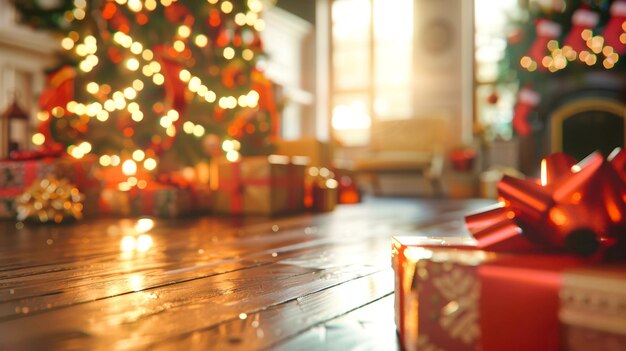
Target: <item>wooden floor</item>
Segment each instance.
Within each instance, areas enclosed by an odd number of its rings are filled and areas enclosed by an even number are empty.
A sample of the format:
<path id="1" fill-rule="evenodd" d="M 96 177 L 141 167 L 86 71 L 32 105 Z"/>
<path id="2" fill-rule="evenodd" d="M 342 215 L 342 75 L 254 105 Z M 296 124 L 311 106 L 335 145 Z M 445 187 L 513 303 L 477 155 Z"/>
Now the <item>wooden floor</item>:
<path id="1" fill-rule="evenodd" d="M 172 220 L 88 220 L 70 225 L 55 226 L 25 225 L 22 229 L 13 222 L 0 222 L 0 350 L 146 349 L 213 350 L 398 350 L 393 319 L 393 277 L 390 265 L 390 235 L 402 234 L 463 235 L 463 214 L 490 203 L 485 201 L 420 200 L 412 199 L 368 199 L 364 204 L 341 206 L 332 213 L 274 218 L 244 218 L 208 217 Z"/>

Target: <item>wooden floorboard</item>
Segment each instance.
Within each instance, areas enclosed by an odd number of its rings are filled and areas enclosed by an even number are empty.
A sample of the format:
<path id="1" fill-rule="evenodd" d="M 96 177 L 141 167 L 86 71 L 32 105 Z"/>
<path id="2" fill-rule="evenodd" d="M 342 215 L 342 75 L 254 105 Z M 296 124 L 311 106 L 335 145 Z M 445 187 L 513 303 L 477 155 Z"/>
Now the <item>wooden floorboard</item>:
<path id="1" fill-rule="evenodd" d="M 277 346 L 280 342 L 296 335 L 308 329 L 313 325 L 325 322 L 359 308 L 390 293 L 389 289 L 393 286 L 393 276 L 390 268 L 386 270 L 353 280 L 309 294 L 304 295 L 267 308 L 262 310 L 249 313 L 243 319 L 238 317 L 220 324 L 207 330 L 199 330 L 177 339 L 155 345 L 155 349 L 167 349 L 177 347 L 201 350 L 244 350 L 265 349 Z"/>
<path id="2" fill-rule="evenodd" d="M 0 350 L 133 349 L 216 349 L 220 350 L 293 349 L 335 349 L 330 344 L 345 345 L 342 349 L 376 349 L 386 341 L 396 347 L 395 334 L 389 332 L 393 311 L 389 304 L 393 287 L 389 253 L 390 235 L 464 235 L 462 215 L 490 203 L 486 201 L 417 200 L 413 199 L 373 199 L 361 204 L 341 206 L 334 212 L 270 218 L 256 217 L 208 217 L 154 221 L 154 227 L 144 232 L 136 229 L 137 219 L 100 219 L 59 226 L 41 226 L 29 224 L 19 230 L 13 222 L 0 222 Z M 371 314 L 385 317 L 389 326 L 378 331 L 364 327 Z M 130 250 L 124 242 L 141 236 L 149 237 L 151 244 L 140 250 Z"/>
<path id="3" fill-rule="evenodd" d="M 275 351 L 303 351 L 310 350 L 343 351 L 348 350 L 357 351 L 361 350 L 374 351 L 400 351 L 397 339 L 394 318 L 394 297 L 392 293 L 381 298 L 341 316 L 319 324 L 307 329 L 303 332 L 276 344 L 270 348 Z"/>

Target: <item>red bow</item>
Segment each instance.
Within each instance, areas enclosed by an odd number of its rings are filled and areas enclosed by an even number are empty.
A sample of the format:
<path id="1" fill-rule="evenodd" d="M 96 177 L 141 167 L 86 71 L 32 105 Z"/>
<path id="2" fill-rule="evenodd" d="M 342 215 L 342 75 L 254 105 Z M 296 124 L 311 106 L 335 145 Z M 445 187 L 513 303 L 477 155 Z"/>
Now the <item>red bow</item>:
<path id="1" fill-rule="evenodd" d="M 500 203 L 483 211 L 466 216 L 466 226 L 476 239 L 480 248 L 501 251 L 517 251 L 540 250 L 567 251 L 585 255 L 604 255 L 608 252 L 624 250 L 626 234 L 626 152 L 617 149 L 606 159 L 596 151 L 576 165 L 573 158 L 563 153 L 555 153 L 543 159 L 541 166 L 541 179 L 521 179 L 505 176 L 498 184 Z"/>

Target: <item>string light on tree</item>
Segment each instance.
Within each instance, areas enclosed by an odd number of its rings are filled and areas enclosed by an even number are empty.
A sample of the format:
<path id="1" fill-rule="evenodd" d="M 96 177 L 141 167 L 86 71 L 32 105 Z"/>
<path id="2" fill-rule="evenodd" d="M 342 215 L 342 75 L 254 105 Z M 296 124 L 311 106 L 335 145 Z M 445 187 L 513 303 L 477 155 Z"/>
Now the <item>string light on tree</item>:
<path id="1" fill-rule="evenodd" d="M 156 171 L 163 155 L 174 152 L 184 164 L 193 164 L 208 156 L 201 146 L 201 139 L 208 134 L 219 135 L 226 140 L 250 138 L 244 142 L 232 141 L 237 148 L 223 150 L 229 159 L 236 159 L 239 155 L 265 152 L 277 117 L 275 103 L 271 97 L 262 99 L 261 95 L 271 96 L 271 85 L 256 68 L 256 60 L 263 54 L 258 32 L 266 26 L 260 14 L 265 5 L 263 1 L 122 0 L 95 2 L 83 0 L 59 1 L 48 11 L 40 11 L 39 0 L 16 1 L 22 19 L 36 26 L 45 23 L 46 28 L 57 34 L 65 57 L 61 62 L 76 62 L 73 66 L 61 68 L 49 77 L 50 84 L 43 93 L 42 112 L 37 115 L 42 127 L 32 138 L 33 143 L 46 147 L 61 143 L 72 157 L 82 158 L 93 152 L 102 167 L 114 167 L 129 176 L 123 188 L 140 186 L 142 179 L 131 180 L 139 170 Z"/>

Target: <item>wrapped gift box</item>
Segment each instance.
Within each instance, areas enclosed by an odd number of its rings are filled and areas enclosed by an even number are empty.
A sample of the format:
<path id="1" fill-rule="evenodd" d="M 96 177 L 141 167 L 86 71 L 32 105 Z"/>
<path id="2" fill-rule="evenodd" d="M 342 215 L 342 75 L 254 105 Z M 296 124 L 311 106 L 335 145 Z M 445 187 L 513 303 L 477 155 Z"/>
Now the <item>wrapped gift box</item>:
<path id="1" fill-rule="evenodd" d="M 626 265 L 608 265 L 601 268 L 595 267 L 586 267 L 565 272 L 563 278 L 563 287 L 560 294 L 561 302 L 559 317 L 563 325 L 564 339 L 564 350 L 575 351 L 605 351 L 622 350 L 626 345 Z"/>
<path id="2" fill-rule="evenodd" d="M 172 218 L 201 213 L 208 213 L 211 208 L 211 197 L 209 188 L 205 186 L 184 187 L 184 188 L 152 182 L 144 189 L 133 189 L 129 191 L 124 191 L 114 188 L 107 188 L 103 189 L 100 195 L 98 203 L 99 213 L 104 215 L 121 216 L 133 216 L 144 215 L 168 218 Z"/>
<path id="3" fill-rule="evenodd" d="M 338 198 L 336 181 L 333 179 L 331 180 L 335 183 L 325 184 L 328 182 L 323 182 L 323 184 L 313 184 L 312 189 L 312 204 L 311 208 L 315 211 L 320 212 L 327 212 L 332 211 L 336 208 Z"/>
<path id="4" fill-rule="evenodd" d="M 15 198 L 21 194 L 37 179 L 41 179 L 48 175 L 54 175 L 58 178 L 67 178 L 72 184 L 76 185 L 81 192 L 91 194 L 98 191 L 100 187 L 100 182 L 96 179 L 95 174 L 97 164 L 97 160 L 95 156 L 87 156 L 80 159 L 76 159 L 69 157 L 35 159 L 29 160 L 4 160 L 0 161 L 0 218 L 15 218 L 15 206 L 14 202 Z"/>
<path id="5" fill-rule="evenodd" d="M 559 291 L 562 284 L 563 271 L 581 266 L 584 262 L 576 257 L 561 255 L 519 254 L 503 254 L 474 249 L 474 239 L 454 238 L 397 237 L 392 240 L 393 265 L 396 275 L 396 320 L 401 342 L 405 350 L 476 350 L 489 351 L 512 350 L 561 350 L 560 324 L 558 319 Z"/>
<path id="6" fill-rule="evenodd" d="M 215 212 L 225 214 L 256 214 L 267 215 L 290 212 L 296 212 L 304 209 L 304 185 L 305 167 L 309 160 L 305 157 L 291 157 L 275 155 L 263 156 L 244 157 L 235 162 L 230 162 L 224 159 L 218 160 L 217 169 L 218 175 L 214 206 Z"/>
<path id="7" fill-rule="evenodd" d="M 35 179 L 39 179 L 51 174 L 59 178 L 67 178 L 71 183 L 76 185 L 80 190 L 93 188 L 99 186 L 99 183 L 95 176 L 95 172 L 97 167 L 97 160 L 95 156 L 89 155 L 80 159 L 76 159 L 71 157 L 47 158 L 27 160 L 4 160 L 0 161 L 0 189 L 13 190 L 18 190 L 21 192 L 26 188 L 32 184 Z"/>

